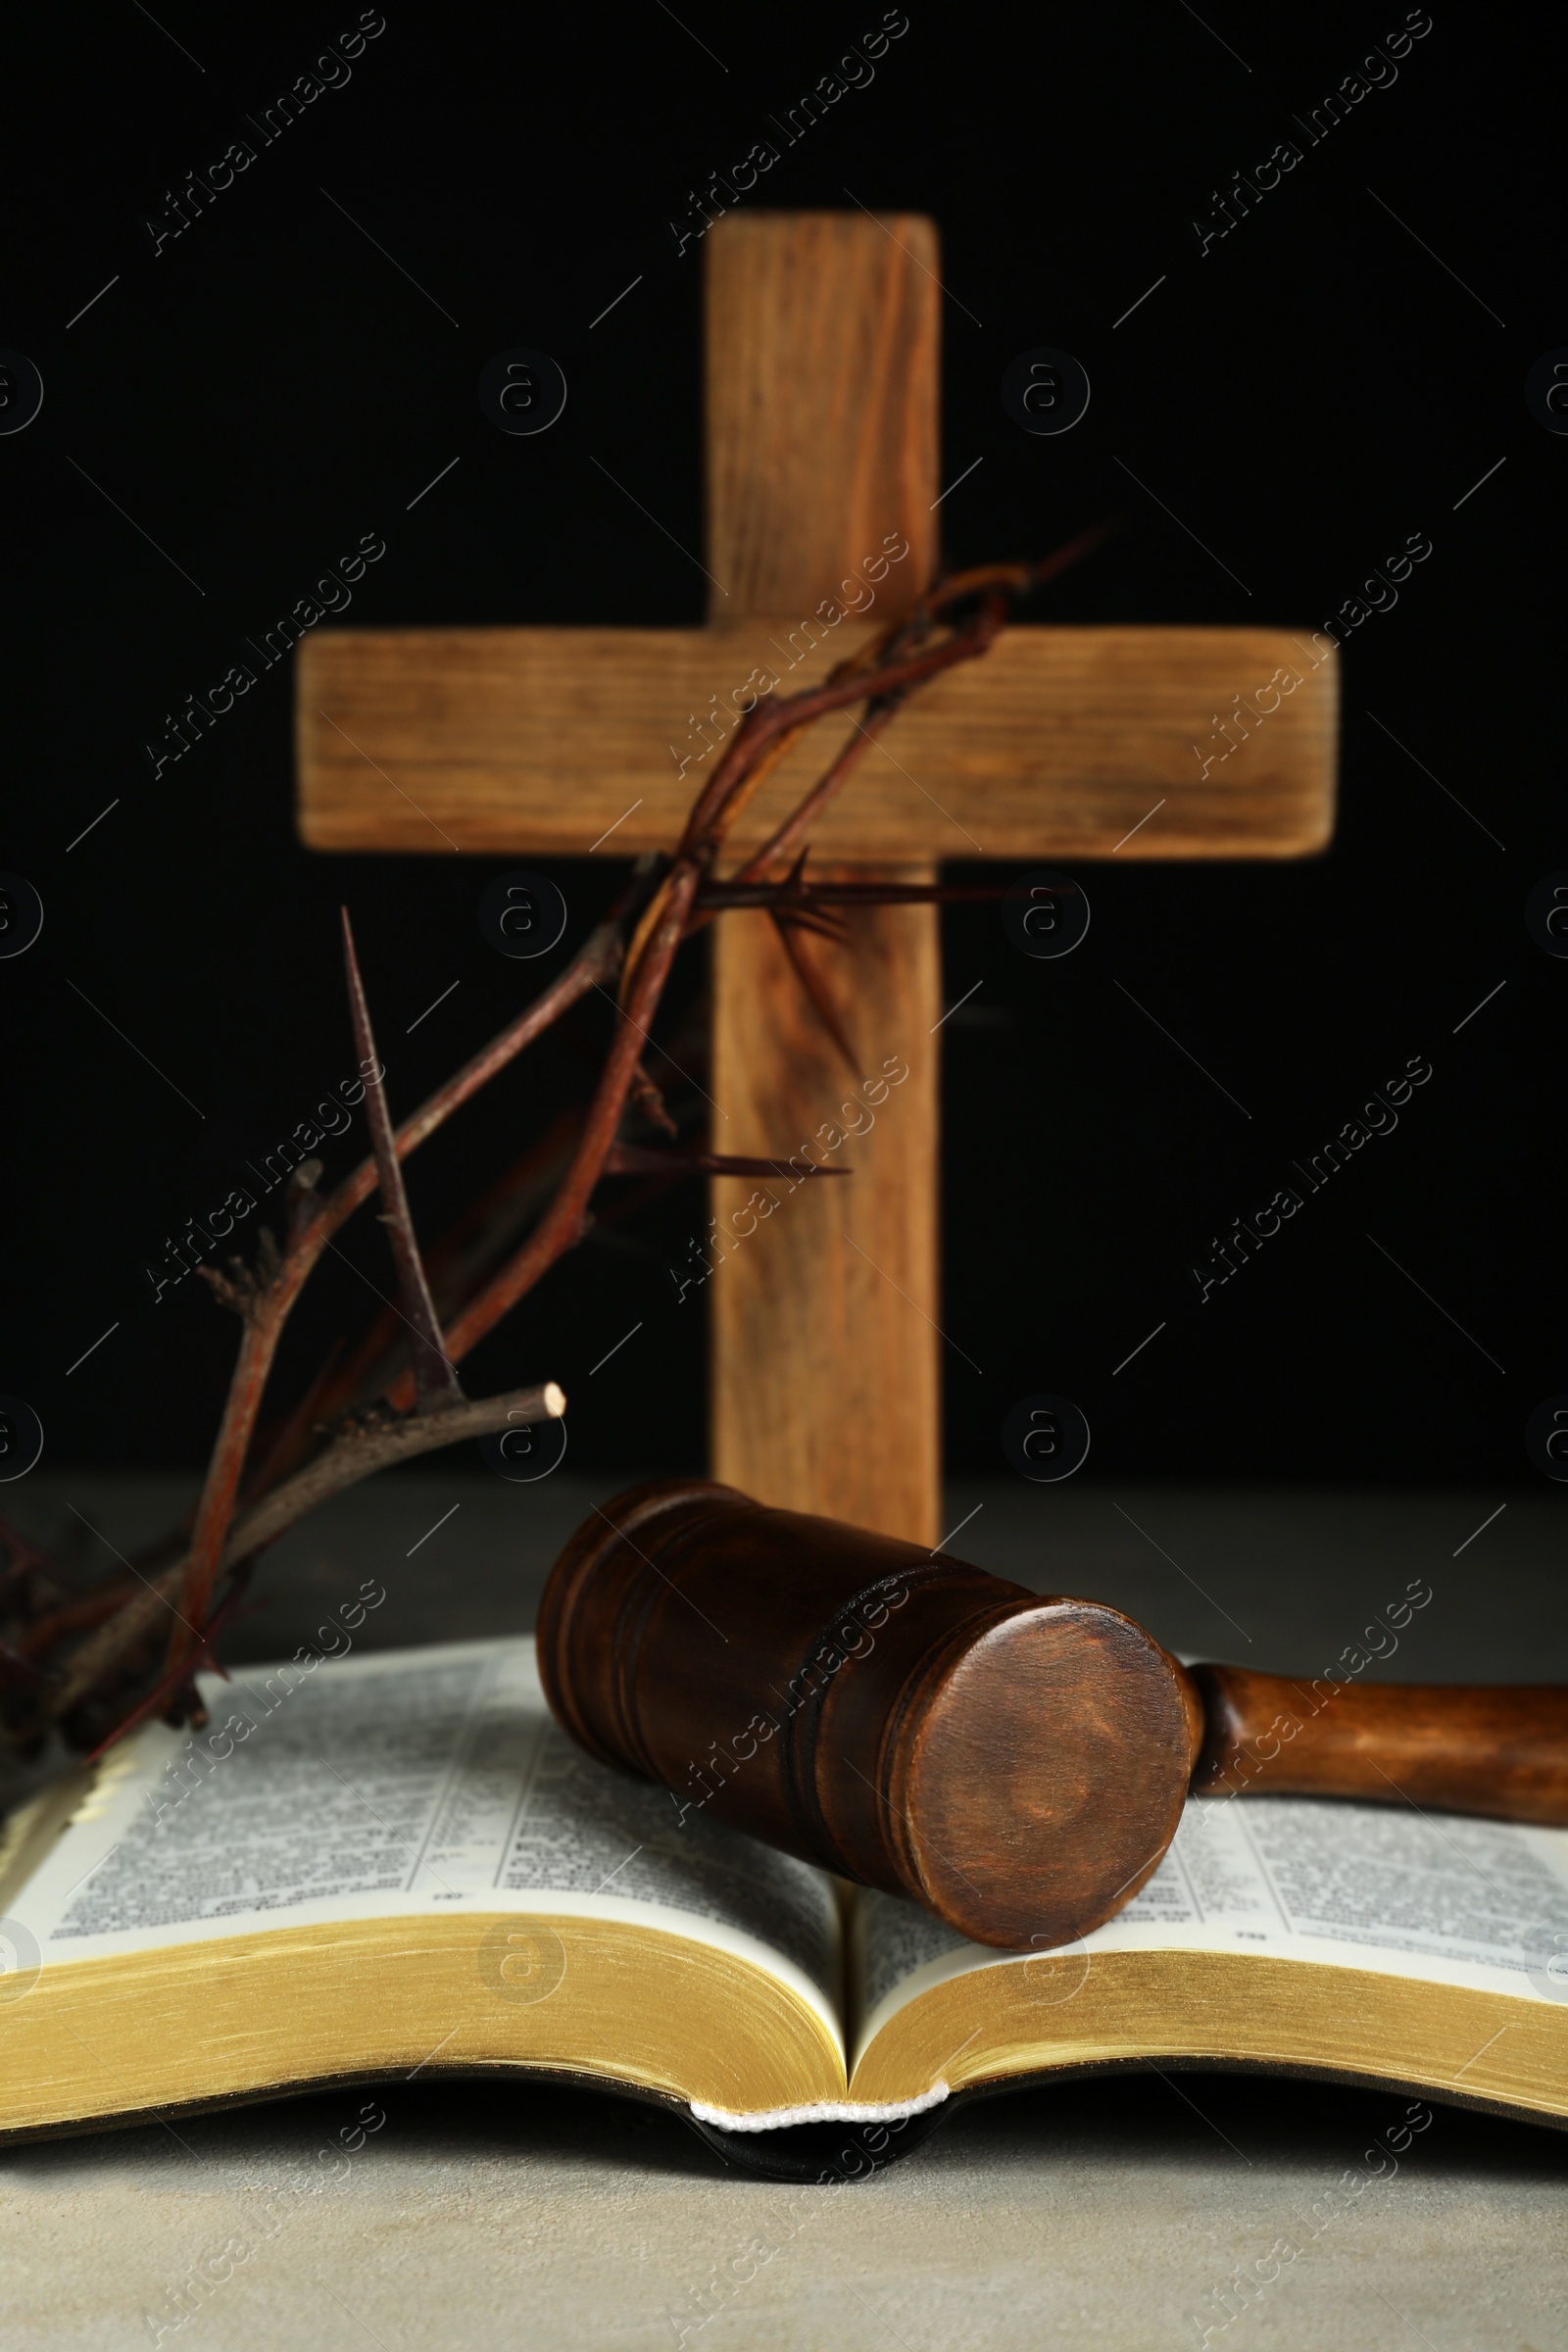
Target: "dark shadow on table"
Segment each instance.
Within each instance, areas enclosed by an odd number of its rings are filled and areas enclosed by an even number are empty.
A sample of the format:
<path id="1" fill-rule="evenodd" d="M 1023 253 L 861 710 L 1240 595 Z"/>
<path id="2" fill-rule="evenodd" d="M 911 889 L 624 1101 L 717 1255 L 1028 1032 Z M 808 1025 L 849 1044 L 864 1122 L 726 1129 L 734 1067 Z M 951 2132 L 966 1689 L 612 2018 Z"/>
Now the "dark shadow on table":
<path id="1" fill-rule="evenodd" d="M 0 2178 L 30 2186 L 83 2186 L 122 2170 L 168 2164 L 171 2187 L 191 2162 L 299 2164 L 372 2096 L 387 2110 L 404 2162 L 501 2164 L 605 2174 L 754 2181 L 754 2173 L 724 2164 L 674 2112 L 640 2100 L 556 2084 L 437 2080 L 324 2092 L 150 2125 L 0 2148 Z M 985 2174 L 1046 2155 L 1082 2164 L 1128 2162 L 1179 2174 L 1222 2162 L 1237 2170 L 1306 2166 L 1337 2178 L 1379 2138 L 1403 2122 L 1412 2103 L 1406 2094 L 1231 2074 L 1114 2075 L 1004 2093 L 960 2106 L 915 2150 L 880 2178 Z M 1433 2184 L 1568 2184 L 1568 2132 L 1433 2104 L 1433 2122 L 1409 2146 L 1400 2167 Z"/>

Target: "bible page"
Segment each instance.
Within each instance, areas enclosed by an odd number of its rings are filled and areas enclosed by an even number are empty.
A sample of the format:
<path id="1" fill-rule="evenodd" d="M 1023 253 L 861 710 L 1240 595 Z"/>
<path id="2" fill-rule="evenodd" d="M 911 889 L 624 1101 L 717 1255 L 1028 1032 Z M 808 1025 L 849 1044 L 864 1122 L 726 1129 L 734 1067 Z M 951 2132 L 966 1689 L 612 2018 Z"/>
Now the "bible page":
<path id="1" fill-rule="evenodd" d="M 982 1967 L 1028 1965 L 1051 1999 L 1064 1999 L 1098 1953 L 1166 1949 L 1254 1952 L 1568 2003 L 1568 1830 L 1327 1799 L 1195 1797 L 1188 1801 L 1172 1846 L 1148 1884 L 1111 1922 L 1057 1951 L 1008 1954 L 966 1940 L 913 1902 L 876 1892 L 860 1898 L 851 1968 L 859 1996 L 858 2053 L 906 2002 L 952 1977 Z"/>
<path id="2" fill-rule="evenodd" d="M 233 1670 L 233 1679 L 199 1678 L 211 1722 L 195 1735 L 149 1725 L 110 1755 L 51 1854 L 12 1897 L 11 1912 L 48 1964 L 280 1927 L 459 1910 L 542 1912 L 630 1923 L 714 1944 L 783 1979 L 841 2041 L 837 1910 L 827 1876 L 676 1804 L 666 1789 L 614 1773 L 582 1753 L 554 1723 L 541 1692 L 531 1639 Z"/>

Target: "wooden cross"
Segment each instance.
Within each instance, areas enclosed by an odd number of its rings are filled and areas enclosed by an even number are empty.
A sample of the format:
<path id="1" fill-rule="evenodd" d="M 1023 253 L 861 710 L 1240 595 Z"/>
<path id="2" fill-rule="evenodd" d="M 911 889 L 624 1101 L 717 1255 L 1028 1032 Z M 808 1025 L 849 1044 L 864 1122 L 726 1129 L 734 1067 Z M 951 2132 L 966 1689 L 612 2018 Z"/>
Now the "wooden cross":
<path id="1" fill-rule="evenodd" d="M 708 566 L 714 582 L 709 627 L 320 631 L 300 648 L 298 713 L 300 832 L 320 851 L 430 852 L 443 839 L 472 853 L 581 857 L 612 834 L 612 856 L 670 847 L 726 733 L 771 675 L 789 692 L 814 681 L 924 589 L 938 568 L 939 252 L 933 223 L 915 215 L 738 213 L 709 233 L 706 293 Z M 921 692 L 895 720 L 813 835 L 813 873 L 925 878 L 953 859 L 1281 858 L 1319 851 L 1332 834 L 1337 676 L 1287 632 L 1256 629 L 1020 626 Z M 803 1186 L 723 1256 L 710 1283 L 711 1472 L 769 1503 L 815 1511 L 933 1544 L 941 1527 L 938 1079 L 943 1004 L 937 909 L 919 906 L 856 910 L 847 948 L 813 950 L 870 1080 L 890 1061 L 908 1068 L 874 1106 L 874 1123 L 831 1154 L 853 1177 Z M 762 911 L 728 912 L 713 928 L 713 1150 L 781 1157 L 837 1123 L 852 1089 Z M 735 827 L 733 849 L 760 847 L 850 730 L 827 720 L 786 758 Z M 719 1233 L 730 1232 L 753 1187 L 727 1178 L 711 1188 Z"/>

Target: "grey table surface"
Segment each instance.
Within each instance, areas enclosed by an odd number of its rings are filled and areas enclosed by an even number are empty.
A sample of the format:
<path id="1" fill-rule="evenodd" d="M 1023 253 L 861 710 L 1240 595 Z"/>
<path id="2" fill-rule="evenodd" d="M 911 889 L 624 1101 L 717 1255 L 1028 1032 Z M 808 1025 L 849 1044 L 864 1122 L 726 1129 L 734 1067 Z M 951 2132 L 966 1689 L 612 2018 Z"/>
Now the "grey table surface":
<path id="1" fill-rule="evenodd" d="M 673 2346 L 955 2348 L 1069 2345 L 1506 2348 L 1506 2352 L 1568 2352 L 1568 2135 L 1442 2107 L 1391 2176 L 1340 2206 L 1322 2202 L 1405 2102 L 1362 2089 L 1190 2074 L 1126 2077 L 1002 2097 L 958 2114 L 916 2153 L 860 2186 L 790 2188 L 729 2171 L 672 2117 L 607 2096 L 420 2079 L 377 2091 L 386 2122 L 351 2159 L 323 2168 L 318 2154 L 358 2114 L 363 2094 L 341 2093 L 0 2151 L 0 2343 L 6 2348 L 244 2347 Z M 1176 1649 L 1315 1674 L 1415 1578 L 1433 1592 L 1383 1671 L 1390 1679 L 1568 1680 L 1568 1589 L 1558 1494 L 1123 1486 L 1077 1481 L 1063 1488 L 956 1487 L 949 1506 L 955 1551 L 1040 1589 L 1075 1591 L 1128 1608 Z M 266 1605 L 234 1633 L 235 1659 L 286 1653 L 369 1574 L 388 1592 L 367 1630 L 380 1647 L 526 1630 L 557 1546 L 610 1487 L 562 1473 L 532 1488 L 468 1475 L 404 1474 L 341 1498 L 271 1554 L 259 1587 Z M 188 1482 L 50 1472 L 11 1491 L 8 1514 L 34 1535 L 130 1550 L 189 1500 Z"/>

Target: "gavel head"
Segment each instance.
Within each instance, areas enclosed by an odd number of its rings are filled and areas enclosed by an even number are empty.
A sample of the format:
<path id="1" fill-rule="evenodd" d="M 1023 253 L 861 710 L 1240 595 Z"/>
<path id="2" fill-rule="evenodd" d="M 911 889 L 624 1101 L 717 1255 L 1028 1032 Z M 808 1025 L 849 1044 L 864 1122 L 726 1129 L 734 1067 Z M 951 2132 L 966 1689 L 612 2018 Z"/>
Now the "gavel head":
<path id="1" fill-rule="evenodd" d="M 1009 1948 L 1058 1946 L 1113 1916 L 1153 1871 L 1175 1832 L 1201 1734 L 1201 1715 L 1182 1668 L 1133 1620 L 1096 1602 L 1042 1597 L 939 1552 L 827 1520 L 764 1507 L 713 1484 L 662 1480 L 621 1495 L 577 1532 L 554 1568 L 541 1606 L 538 1642 L 543 1688 L 563 1728 L 601 1760 L 665 1784 L 681 1801 L 843 1876 L 920 1900 L 966 1937 Z"/>

